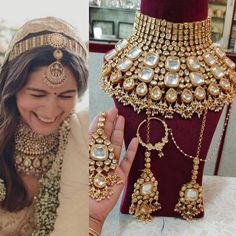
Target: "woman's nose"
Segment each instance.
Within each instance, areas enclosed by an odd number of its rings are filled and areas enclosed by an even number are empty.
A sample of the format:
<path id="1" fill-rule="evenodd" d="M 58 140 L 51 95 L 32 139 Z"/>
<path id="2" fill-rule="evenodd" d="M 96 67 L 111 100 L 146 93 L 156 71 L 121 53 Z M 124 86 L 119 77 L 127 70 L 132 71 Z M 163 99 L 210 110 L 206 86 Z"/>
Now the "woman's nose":
<path id="1" fill-rule="evenodd" d="M 48 117 L 45 118 L 54 118 L 60 114 L 61 112 L 61 108 L 60 108 L 58 100 L 56 96 L 52 96 L 45 102 L 44 109 L 44 115 Z"/>

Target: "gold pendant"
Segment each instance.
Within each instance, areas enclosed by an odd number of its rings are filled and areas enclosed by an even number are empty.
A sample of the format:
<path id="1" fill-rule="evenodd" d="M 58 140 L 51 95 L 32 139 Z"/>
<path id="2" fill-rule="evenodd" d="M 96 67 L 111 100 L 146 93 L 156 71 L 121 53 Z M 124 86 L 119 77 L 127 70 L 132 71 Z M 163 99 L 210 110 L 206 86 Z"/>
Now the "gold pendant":
<path id="1" fill-rule="evenodd" d="M 158 201 L 159 197 L 159 193 L 157 189 L 158 183 L 152 172 L 149 167 L 151 159 L 150 158 L 150 152 L 146 150 L 145 155 L 146 167 L 143 171 L 143 172 L 134 185 L 134 192 L 133 190 L 131 205 L 129 209 L 129 213 L 135 215 L 137 219 L 144 221 L 150 221 L 152 218 L 151 213 L 158 210 L 159 209 L 161 209 L 161 205 Z"/>
<path id="2" fill-rule="evenodd" d="M 185 220 L 191 220 L 196 216 L 202 212 L 204 211 L 202 192 L 202 186 L 200 185 L 196 182 L 197 178 L 198 171 L 199 165 L 199 160 L 196 156 L 193 160 L 193 169 L 192 173 L 191 181 L 183 185 L 179 193 L 180 198 L 179 198 L 178 202 L 175 207 L 174 211 L 178 212 Z"/>
<path id="3" fill-rule="evenodd" d="M 203 205 L 202 190 L 202 186 L 195 182 L 191 182 L 184 184 L 181 189 L 179 194 L 180 196 L 179 200 L 175 207 L 175 211 L 181 214 L 182 217 L 186 220 L 192 220 L 195 215 L 196 217 L 199 213 L 203 212 Z"/>

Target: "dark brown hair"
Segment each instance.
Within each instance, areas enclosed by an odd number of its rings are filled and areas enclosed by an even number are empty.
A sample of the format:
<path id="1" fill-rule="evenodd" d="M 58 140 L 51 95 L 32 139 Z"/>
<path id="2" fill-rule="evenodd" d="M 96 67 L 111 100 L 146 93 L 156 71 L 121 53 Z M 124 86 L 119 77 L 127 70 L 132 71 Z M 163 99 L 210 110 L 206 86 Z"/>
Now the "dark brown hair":
<path id="1" fill-rule="evenodd" d="M 30 204 L 25 186 L 15 168 L 14 151 L 14 134 L 19 118 L 19 114 L 16 103 L 16 93 L 22 89 L 26 83 L 30 73 L 41 66 L 50 65 L 54 60 L 53 53 L 54 49 L 48 45 L 44 47 L 36 48 L 30 51 L 25 52 L 13 60 L 4 64 L 0 76 L 0 177 L 4 182 L 6 187 L 7 193 L 5 200 L 1 204 L 0 206 L 9 211 L 16 211 L 21 209 Z M 63 57 L 61 61 L 63 65 L 69 67 L 76 79 L 78 87 L 78 93 L 80 97 L 85 91 L 87 87 L 88 70 L 86 64 L 83 59 L 63 49 Z"/>

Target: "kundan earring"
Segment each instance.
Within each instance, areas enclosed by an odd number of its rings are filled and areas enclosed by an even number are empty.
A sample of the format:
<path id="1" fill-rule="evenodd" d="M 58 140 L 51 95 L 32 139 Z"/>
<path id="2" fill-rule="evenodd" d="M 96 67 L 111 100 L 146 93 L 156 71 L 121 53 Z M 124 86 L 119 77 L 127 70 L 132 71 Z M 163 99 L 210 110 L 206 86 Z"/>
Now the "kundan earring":
<path id="1" fill-rule="evenodd" d="M 105 133 L 104 129 L 106 117 L 106 113 L 104 111 L 99 118 L 98 126 L 96 132 L 91 135 L 91 140 L 89 144 L 89 156 L 90 160 L 89 167 L 89 196 L 97 201 L 100 201 L 104 199 L 108 199 L 114 193 L 111 187 L 115 184 L 120 184 L 124 181 L 117 175 L 113 173 L 118 165 L 118 161 L 115 159 L 114 150 L 113 146 L 112 146 L 111 142 Z"/>

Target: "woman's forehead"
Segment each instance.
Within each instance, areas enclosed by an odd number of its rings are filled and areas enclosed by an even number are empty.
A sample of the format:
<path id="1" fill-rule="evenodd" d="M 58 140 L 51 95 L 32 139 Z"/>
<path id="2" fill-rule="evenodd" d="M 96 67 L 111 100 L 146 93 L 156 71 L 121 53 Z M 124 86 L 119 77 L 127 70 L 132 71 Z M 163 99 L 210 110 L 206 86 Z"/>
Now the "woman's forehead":
<path id="1" fill-rule="evenodd" d="M 67 67 L 64 67 L 65 73 L 66 78 L 64 83 L 61 86 L 57 87 L 49 87 L 45 81 L 44 79 L 48 68 L 47 66 L 43 66 L 38 68 L 29 74 L 28 79 L 26 85 L 26 87 L 32 87 L 45 90 L 47 91 L 58 92 L 63 91 L 67 89 L 70 89 L 77 88 L 76 78 L 75 77 L 71 70 Z"/>

